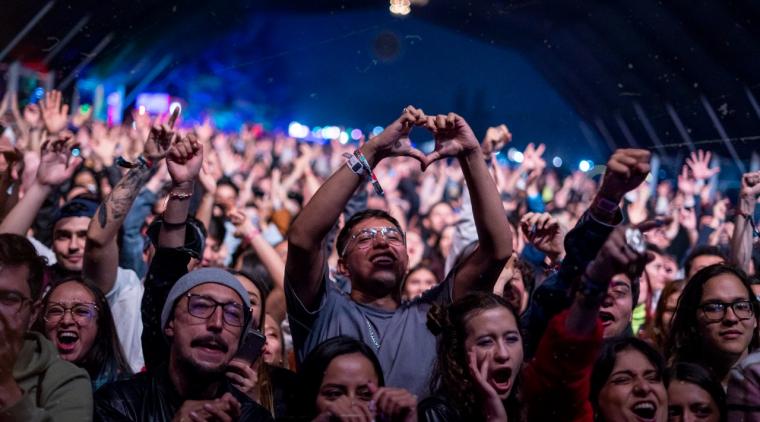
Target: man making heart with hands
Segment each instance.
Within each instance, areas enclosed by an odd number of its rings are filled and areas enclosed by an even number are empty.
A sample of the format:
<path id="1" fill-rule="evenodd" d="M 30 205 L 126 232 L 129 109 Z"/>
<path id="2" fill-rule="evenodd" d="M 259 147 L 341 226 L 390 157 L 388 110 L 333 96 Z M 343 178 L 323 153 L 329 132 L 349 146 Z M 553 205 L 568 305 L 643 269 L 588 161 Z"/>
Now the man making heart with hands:
<path id="1" fill-rule="evenodd" d="M 300 360 L 319 343 L 334 336 L 347 335 L 365 342 L 379 356 L 387 386 L 405 388 L 422 399 L 428 394 L 427 382 L 436 354 L 436 340 L 425 324 L 427 311 L 434 304 L 446 304 L 474 290 L 491 290 L 502 268 L 512 252 L 511 235 L 497 189 L 489 173 L 480 145 L 466 121 L 456 114 L 428 116 L 420 109 L 409 105 L 384 131 L 361 146 L 353 155 L 346 153 L 346 166 L 341 166 L 321 187 L 292 224 L 288 236 L 289 245 L 285 279 L 287 303 L 294 341 Z M 328 256 L 323 242 L 357 188 L 372 179 L 372 170 L 382 159 L 407 155 L 419 161 L 423 170 L 438 159 L 451 158 L 458 160 L 470 192 L 479 241 L 478 247 L 438 285 L 421 297 L 408 303 L 401 303 L 400 286 L 408 266 L 405 235 L 397 221 L 383 210 L 364 210 L 349 218 L 338 235 L 336 245 L 339 256 L 338 271 L 351 281 L 351 294 L 340 292 L 330 280 L 327 265 Z M 422 127 L 431 132 L 435 140 L 435 150 L 427 155 L 414 148 L 408 137 L 413 127 Z"/>

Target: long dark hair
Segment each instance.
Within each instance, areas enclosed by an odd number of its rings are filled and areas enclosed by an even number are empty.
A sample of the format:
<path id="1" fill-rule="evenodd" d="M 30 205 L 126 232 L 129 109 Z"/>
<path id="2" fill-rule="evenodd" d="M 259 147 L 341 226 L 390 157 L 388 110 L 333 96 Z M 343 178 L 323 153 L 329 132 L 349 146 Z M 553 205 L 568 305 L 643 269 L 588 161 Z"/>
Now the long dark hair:
<path id="1" fill-rule="evenodd" d="M 725 274 L 733 274 L 738 278 L 747 290 L 749 300 L 752 305 L 754 317 L 758 323 L 758 301 L 752 291 L 747 275 L 740 269 L 734 266 L 723 264 L 716 264 L 704 268 L 697 272 L 686 284 L 679 300 L 677 311 L 673 318 L 670 332 L 665 348 L 667 357 L 670 362 L 683 361 L 703 364 L 710 359 L 706 354 L 699 333 L 697 314 L 702 298 L 704 286 L 710 279 Z M 750 352 L 758 347 L 759 341 L 756 329 L 749 346 Z"/>
<path id="2" fill-rule="evenodd" d="M 433 334 L 438 336 L 437 357 L 430 384 L 431 392 L 451 401 L 452 405 L 458 407 L 463 420 L 475 420 L 484 418 L 480 410 L 480 402 L 475 393 L 476 389 L 475 382 L 470 375 L 465 341 L 467 337 L 466 324 L 474 316 L 486 310 L 501 307 L 507 309 L 513 316 L 516 322 L 519 321 L 517 312 L 506 300 L 499 296 L 490 293 L 476 292 L 467 295 L 448 306 L 434 306 L 427 314 L 427 325 Z M 505 405 L 510 420 L 518 420 L 519 410 L 517 399 L 518 382 L 516 382 Z"/>
<path id="3" fill-rule="evenodd" d="M 720 414 L 720 421 L 724 422 L 727 417 L 726 394 L 722 387 L 721 383 L 714 378 L 708 370 L 699 365 L 691 363 L 682 362 L 677 364 L 669 370 L 667 380 L 668 386 L 674 381 L 681 381 L 693 384 L 697 386 L 708 393 L 717 406 Z"/>
<path id="4" fill-rule="evenodd" d="M 132 373 L 121 347 L 110 308 L 105 296 L 99 288 L 78 278 L 70 277 L 60 281 L 53 286 L 43 299 L 42 306 L 43 310 L 35 324 L 36 330 L 46 334 L 45 323 L 43 318 L 53 292 L 63 284 L 69 282 L 76 282 L 90 292 L 98 309 L 96 321 L 97 327 L 97 334 L 91 347 L 84 355 L 80 362 L 76 362 L 76 365 L 86 370 L 93 382 L 104 375 L 111 381 L 131 375 Z"/>
<path id="5" fill-rule="evenodd" d="M 326 371 L 331 362 L 338 356 L 356 353 L 363 355 L 371 362 L 377 374 L 378 380 L 378 387 L 384 387 L 384 379 L 382 369 L 378 359 L 370 347 L 358 340 L 347 336 L 336 336 L 321 343 L 306 356 L 298 374 L 301 380 L 302 397 L 305 401 L 305 415 L 310 420 L 317 416 L 316 400 Z"/>
<path id="6" fill-rule="evenodd" d="M 646 358 L 655 368 L 659 377 L 663 378 L 665 371 L 665 364 L 661 355 L 651 346 L 642 340 L 635 337 L 618 337 L 605 342 L 601 352 L 592 370 L 590 392 L 589 399 L 594 410 L 595 420 L 599 421 L 603 420 L 599 412 L 599 404 L 598 400 L 599 394 L 609 378 L 616 363 L 619 353 L 626 350 L 633 350 L 642 353 Z"/>

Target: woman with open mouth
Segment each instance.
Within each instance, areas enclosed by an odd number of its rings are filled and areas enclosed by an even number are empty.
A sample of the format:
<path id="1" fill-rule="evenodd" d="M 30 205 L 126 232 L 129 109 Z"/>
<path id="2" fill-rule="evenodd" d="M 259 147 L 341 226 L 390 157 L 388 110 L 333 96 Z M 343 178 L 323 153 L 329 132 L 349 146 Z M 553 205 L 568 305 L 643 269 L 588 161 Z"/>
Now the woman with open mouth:
<path id="1" fill-rule="evenodd" d="M 617 422 L 666 422 L 668 418 L 668 400 L 666 388 L 664 384 L 664 361 L 658 352 L 642 340 L 631 337 L 607 341 L 595 365 L 592 373 L 590 398 L 594 409 L 594 421 Z"/>
<path id="2" fill-rule="evenodd" d="M 760 341 L 757 334 L 758 320 L 758 301 L 751 288 L 748 276 L 739 268 L 724 264 L 715 264 L 699 270 L 687 283 L 679 300 L 677 310 L 672 322 L 670 335 L 666 344 L 666 356 L 671 363 L 684 362 L 694 363 L 711 370 L 724 386 L 727 385 L 730 370 L 742 359 L 759 347 Z"/>
<path id="3" fill-rule="evenodd" d="M 37 330 L 43 333 L 53 343 L 62 359 L 69 361 L 86 370 L 90 377 L 94 391 L 103 385 L 116 380 L 129 378 L 132 374 L 124 356 L 118 339 L 111 312 L 105 297 L 99 289 L 78 279 L 74 278 L 63 281 L 55 286 L 43 299 L 41 317 L 37 322 Z"/>

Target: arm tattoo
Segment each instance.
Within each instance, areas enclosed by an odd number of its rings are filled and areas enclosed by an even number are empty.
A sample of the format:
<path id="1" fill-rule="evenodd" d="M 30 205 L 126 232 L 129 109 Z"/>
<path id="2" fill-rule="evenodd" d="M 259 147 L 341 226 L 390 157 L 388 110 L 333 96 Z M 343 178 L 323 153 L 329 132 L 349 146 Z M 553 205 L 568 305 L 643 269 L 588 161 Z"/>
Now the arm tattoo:
<path id="1" fill-rule="evenodd" d="M 99 224 L 103 229 L 109 221 L 108 209 L 110 208 L 110 221 L 116 221 L 123 220 L 129 211 L 135 198 L 146 181 L 150 172 L 147 167 L 141 166 L 129 170 L 129 171 L 117 184 L 100 207 L 99 214 Z"/>

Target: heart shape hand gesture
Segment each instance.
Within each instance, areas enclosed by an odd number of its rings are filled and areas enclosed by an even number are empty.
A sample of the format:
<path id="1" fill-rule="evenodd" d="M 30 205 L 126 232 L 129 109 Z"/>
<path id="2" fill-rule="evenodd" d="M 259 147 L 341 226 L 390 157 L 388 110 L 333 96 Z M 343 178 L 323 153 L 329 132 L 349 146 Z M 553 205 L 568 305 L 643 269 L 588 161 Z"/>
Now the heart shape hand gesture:
<path id="1" fill-rule="evenodd" d="M 420 162 L 423 171 L 435 161 L 448 157 L 461 157 L 480 148 L 479 143 L 472 130 L 465 120 L 460 116 L 454 113 L 446 115 L 426 116 L 423 111 L 412 106 L 407 106 L 400 117 L 392 123 L 380 134 L 369 142 L 374 147 L 379 159 L 394 156 L 409 156 Z M 408 136 L 414 126 L 419 126 L 427 129 L 433 134 L 435 141 L 434 151 L 426 155 L 412 146 Z"/>

